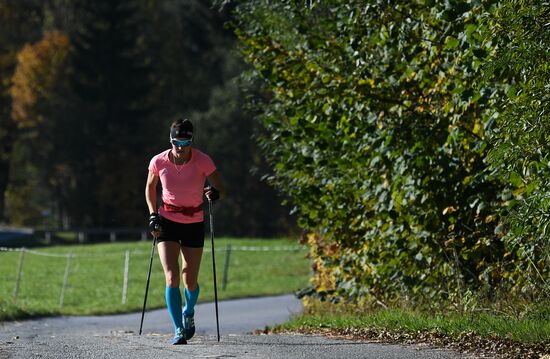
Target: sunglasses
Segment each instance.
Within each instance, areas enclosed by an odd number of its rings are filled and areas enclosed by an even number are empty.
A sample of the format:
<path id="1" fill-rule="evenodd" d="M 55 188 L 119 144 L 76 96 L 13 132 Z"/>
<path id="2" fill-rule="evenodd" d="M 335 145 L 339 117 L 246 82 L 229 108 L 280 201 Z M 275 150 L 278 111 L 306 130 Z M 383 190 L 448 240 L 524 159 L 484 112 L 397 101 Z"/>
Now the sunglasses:
<path id="1" fill-rule="evenodd" d="M 171 139 L 171 141 L 170 141 L 174 146 L 179 147 L 186 147 L 191 145 L 192 141 L 192 139 L 186 140 L 181 140 Z"/>

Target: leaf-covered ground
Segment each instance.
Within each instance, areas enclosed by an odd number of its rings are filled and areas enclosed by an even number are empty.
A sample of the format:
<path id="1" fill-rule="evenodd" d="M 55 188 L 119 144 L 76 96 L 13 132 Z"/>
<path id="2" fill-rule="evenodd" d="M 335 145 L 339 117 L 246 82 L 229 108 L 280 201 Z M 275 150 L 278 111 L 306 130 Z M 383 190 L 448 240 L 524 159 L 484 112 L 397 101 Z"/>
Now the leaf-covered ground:
<path id="1" fill-rule="evenodd" d="M 368 328 L 361 329 L 353 328 L 335 329 L 337 328 L 319 328 L 304 327 L 290 331 L 282 329 L 275 329 L 273 332 L 282 333 L 296 332 L 310 334 L 316 334 L 353 340 L 386 343 L 417 344 L 426 344 L 430 346 L 449 348 L 461 352 L 474 354 L 482 358 L 525 359 L 550 359 L 550 340 L 545 342 L 535 343 L 522 343 L 497 337 L 491 337 L 487 338 L 471 333 L 465 333 L 454 336 L 444 334 L 434 331 L 418 331 L 414 333 L 402 331 L 374 329 Z M 267 330 L 264 332 L 272 332 L 271 330 Z"/>

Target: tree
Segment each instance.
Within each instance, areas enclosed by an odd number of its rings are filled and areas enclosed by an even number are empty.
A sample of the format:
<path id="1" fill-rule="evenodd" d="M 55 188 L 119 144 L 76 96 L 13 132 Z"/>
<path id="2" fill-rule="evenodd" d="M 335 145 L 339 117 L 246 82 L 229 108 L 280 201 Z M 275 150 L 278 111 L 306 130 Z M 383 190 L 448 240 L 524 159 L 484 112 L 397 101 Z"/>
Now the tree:
<path id="1" fill-rule="evenodd" d="M 68 132 L 66 115 L 70 96 L 67 85 L 67 62 L 69 47 L 69 39 L 65 34 L 58 32 L 45 33 L 41 40 L 34 44 L 27 44 L 17 55 L 17 66 L 12 80 L 13 84 L 10 90 L 12 101 L 12 116 L 21 132 L 18 155 L 17 166 L 14 176 L 18 176 L 18 180 L 12 179 L 17 185 L 10 188 L 12 224 L 36 224 L 41 218 L 41 213 L 57 213 L 57 223 L 61 223 L 63 204 L 69 201 L 65 194 L 67 161 L 67 152 L 64 145 L 65 141 L 59 134 Z M 28 175 L 34 173 L 33 177 Z"/>
<path id="2" fill-rule="evenodd" d="M 146 173 L 142 166 L 147 160 L 144 150 L 147 146 L 148 121 L 153 109 L 152 91 L 153 81 L 150 59 L 144 40 L 138 3 L 131 1 L 82 1 L 77 2 L 78 28 L 71 36 L 73 47 L 71 54 L 72 75 L 71 80 L 79 106 L 74 116 L 74 132 L 68 142 L 69 148 L 75 148 L 74 172 L 79 175 L 74 179 L 73 198 L 71 212 L 75 225 L 88 225 L 105 226 L 143 224 L 143 183 Z"/>
<path id="3" fill-rule="evenodd" d="M 212 89 L 208 111 L 191 114 L 192 118 L 197 119 L 197 145 L 214 158 L 228 191 L 228 196 L 216 210 L 216 232 L 234 236 L 271 237 L 279 235 L 286 235 L 294 230 L 294 219 L 288 215 L 288 209 L 281 205 L 282 198 L 261 177 L 268 169 L 255 138 L 260 129 L 260 125 L 255 119 L 252 111 L 248 111 L 243 90 L 244 85 L 240 82 L 238 76 L 245 66 L 236 58 L 226 57 L 228 71 L 224 76 L 226 84 Z"/>
<path id="4" fill-rule="evenodd" d="M 15 69 L 16 55 L 20 48 L 27 41 L 35 39 L 40 35 L 42 19 L 42 12 L 40 1 L 28 0 L 7 0 L 0 3 L 0 222 L 6 221 L 5 204 L 5 195 L 10 175 L 10 165 L 13 149 L 18 133 L 17 127 L 11 116 L 11 98 L 9 92 L 12 76 Z"/>
<path id="5" fill-rule="evenodd" d="M 40 42 L 25 45 L 17 56 L 17 66 L 12 81 L 13 85 L 10 90 L 12 101 L 12 112 L 11 117 L 18 123 L 20 128 L 37 128 L 47 122 L 46 114 L 51 111 L 44 110 L 43 106 L 58 107 L 60 98 L 56 98 L 56 87 L 63 86 L 64 81 L 63 77 L 66 66 L 69 47 L 69 39 L 65 34 L 58 32 L 45 33 Z"/>
<path id="6" fill-rule="evenodd" d="M 231 57 L 229 50 L 234 42 L 229 31 L 223 29 L 223 22 L 227 20 L 226 15 L 211 7 L 211 1 L 181 0 L 168 2 L 149 1 L 144 9 L 150 16 L 151 22 L 146 28 L 146 40 L 152 50 L 152 64 L 157 80 L 155 89 L 158 101 L 158 117 L 164 121 L 162 128 L 167 128 L 174 118 L 179 115 L 188 116 L 190 112 L 207 112 L 212 88 L 223 84 L 225 80 L 223 71 L 226 56 Z M 158 143 L 166 144 L 166 132 L 162 133 L 156 129 L 159 134 Z"/>

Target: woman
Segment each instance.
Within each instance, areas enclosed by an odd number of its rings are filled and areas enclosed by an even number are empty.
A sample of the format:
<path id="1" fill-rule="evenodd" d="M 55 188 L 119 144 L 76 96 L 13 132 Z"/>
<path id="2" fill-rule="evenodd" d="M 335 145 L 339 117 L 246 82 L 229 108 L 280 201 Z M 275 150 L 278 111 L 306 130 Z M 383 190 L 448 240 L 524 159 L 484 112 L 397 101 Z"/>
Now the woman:
<path id="1" fill-rule="evenodd" d="M 210 157 L 192 146 L 193 138 L 193 124 L 188 120 L 179 119 L 172 124 L 170 130 L 170 141 L 173 147 L 155 156 L 150 161 L 145 193 L 149 214 L 149 228 L 158 241 L 158 251 L 166 279 L 166 304 L 174 325 L 175 334 L 172 344 L 183 344 L 195 334 L 194 316 L 194 309 L 199 293 L 199 286 L 197 281 L 204 244 L 204 214 L 202 209 L 203 192 L 209 200 L 214 201 L 224 196 L 224 188 L 218 172 Z M 180 290 L 179 255 L 183 256 L 182 275 L 184 286 L 185 307 L 182 312 L 182 298 Z M 156 198 L 156 189 L 160 178 L 163 204 L 157 211 Z M 211 186 L 204 190 L 205 178 Z"/>

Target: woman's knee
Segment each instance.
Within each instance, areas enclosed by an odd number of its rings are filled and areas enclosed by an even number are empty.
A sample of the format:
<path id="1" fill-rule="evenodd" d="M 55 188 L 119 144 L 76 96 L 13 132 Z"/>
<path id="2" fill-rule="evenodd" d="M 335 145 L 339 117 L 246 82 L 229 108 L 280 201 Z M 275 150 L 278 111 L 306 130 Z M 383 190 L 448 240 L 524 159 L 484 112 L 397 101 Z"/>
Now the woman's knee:
<path id="1" fill-rule="evenodd" d="M 184 269 L 182 272 L 182 276 L 184 281 L 185 286 L 190 290 L 194 290 L 197 286 L 198 279 L 197 276 L 190 273 Z"/>
<path id="2" fill-rule="evenodd" d="M 175 287 L 179 287 L 180 281 L 179 271 L 166 271 L 165 274 L 166 285 L 173 288 Z"/>

